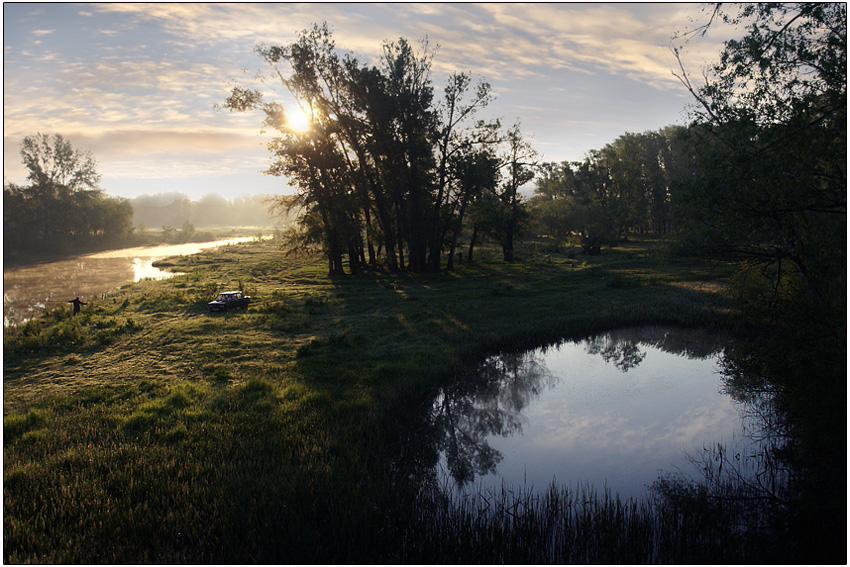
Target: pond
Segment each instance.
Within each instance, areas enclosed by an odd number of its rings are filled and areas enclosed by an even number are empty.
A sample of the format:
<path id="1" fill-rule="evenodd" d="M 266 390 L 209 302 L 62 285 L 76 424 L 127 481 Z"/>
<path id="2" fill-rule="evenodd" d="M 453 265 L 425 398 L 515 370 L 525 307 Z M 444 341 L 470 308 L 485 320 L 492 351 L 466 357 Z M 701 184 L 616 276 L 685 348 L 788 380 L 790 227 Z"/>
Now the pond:
<path id="1" fill-rule="evenodd" d="M 667 472 L 699 477 L 701 461 L 719 446 L 733 454 L 743 470 L 755 467 L 746 461 L 761 450 L 747 434 L 755 427 L 747 410 L 727 393 L 718 363 L 726 341 L 725 337 L 697 330 L 644 327 L 611 332 L 603 335 L 521 353 L 504 354 L 487 359 L 471 375 L 438 392 L 424 415 L 413 427 L 402 445 L 400 462 L 420 476 L 465 494 L 497 492 L 504 487 L 543 492 L 553 483 L 574 489 L 611 490 L 626 499 L 646 496 L 648 486 Z"/>
<path id="2" fill-rule="evenodd" d="M 23 322 L 70 300 L 78 296 L 84 300 L 89 297 L 101 295 L 128 283 L 137 282 L 144 278 L 161 279 L 172 277 L 176 273 L 154 267 L 153 263 L 166 257 L 193 254 L 205 249 L 252 240 L 256 237 L 236 237 L 227 239 L 207 242 L 127 248 L 77 256 L 57 261 L 4 269 L 4 326 Z"/>

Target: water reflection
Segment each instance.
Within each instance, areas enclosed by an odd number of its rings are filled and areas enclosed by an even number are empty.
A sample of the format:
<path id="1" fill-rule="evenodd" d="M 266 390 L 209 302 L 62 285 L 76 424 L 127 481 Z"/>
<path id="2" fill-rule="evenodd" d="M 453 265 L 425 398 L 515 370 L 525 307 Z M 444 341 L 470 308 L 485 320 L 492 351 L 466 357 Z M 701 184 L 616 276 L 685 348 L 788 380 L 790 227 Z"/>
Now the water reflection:
<path id="1" fill-rule="evenodd" d="M 453 485 L 460 490 L 479 491 L 507 484 L 544 489 L 554 480 L 563 485 L 590 483 L 600 489 L 605 485 L 626 497 L 642 497 L 661 471 L 693 468 L 693 454 L 719 443 L 739 446 L 748 444 L 738 403 L 724 392 L 717 365 L 726 339 L 708 332 L 639 327 L 523 353 L 512 353 L 490 358 L 468 376 L 441 390 L 401 443 L 399 463 L 421 481 Z"/>
<path id="2" fill-rule="evenodd" d="M 433 438 L 435 450 L 443 452 L 452 477 L 461 485 L 473 480 L 476 475 L 484 475 L 495 472 L 496 465 L 503 459 L 501 453 L 490 446 L 487 439 L 493 435 L 504 437 L 522 432 L 523 422 L 522 412 L 544 389 L 553 385 L 555 379 L 536 358 L 524 354 L 509 354 L 489 359 L 482 364 L 475 375 L 438 395 L 427 418 L 430 422 L 426 426 L 436 432 Z"/>

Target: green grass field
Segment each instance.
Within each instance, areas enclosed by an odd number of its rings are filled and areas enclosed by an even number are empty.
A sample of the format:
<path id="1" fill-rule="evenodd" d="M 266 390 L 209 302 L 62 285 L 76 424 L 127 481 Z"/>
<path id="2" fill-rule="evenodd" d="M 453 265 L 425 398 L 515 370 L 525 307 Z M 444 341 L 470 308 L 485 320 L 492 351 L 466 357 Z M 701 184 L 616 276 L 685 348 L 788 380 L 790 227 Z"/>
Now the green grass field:
<path id="1" fill-rule="evenodd" d="M 734 266 L 667 255 L 665 242 L 647 237 L 589 258 L 528 251 L 522 261 L 508 265 L 486 251 L 454 272 L 429 274 L 368 274 L 330 279 L 322 260 L 285 257 L 270 241 L 246 243 L 169 261 L 174 270 L 186 273 L 168 280 L 133 284 L 87 306 L 77 318 L 62 309 L 4 334 L 4 558 L 6 562 L 373 562 L 418 561 L 411 550 L 424 549 L 413 530 L 421 513 L 408 485 L 390 476 L 385 447 L 393 442 L 399 417 L 484 356 L 506 349 L 521 349 L 623 326 L 654 324 L 721 327 L 735 319 L 732 300 L 723 293 Z M 255 299 L 247 312 L 209 315 L 204 307 L 217 291 L 240 288 Z"/>

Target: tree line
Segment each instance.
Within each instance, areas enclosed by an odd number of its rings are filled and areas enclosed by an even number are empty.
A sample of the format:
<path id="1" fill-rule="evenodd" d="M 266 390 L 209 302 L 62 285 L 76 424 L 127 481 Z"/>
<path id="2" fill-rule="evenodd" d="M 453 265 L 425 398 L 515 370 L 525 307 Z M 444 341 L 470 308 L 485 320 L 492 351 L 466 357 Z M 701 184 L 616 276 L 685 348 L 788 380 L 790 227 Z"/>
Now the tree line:
<path id="1" fill-rule="evenodd" d="M 803 297 L 841 313 L 846 281 L 846 191 L 847 187 L 846 128 L 846 4 L 803 3 L 742 5 L 727 13 L 720 5 L 713 7 L 710 22 L 690 34 L 699 35 L 718 22 L 747 26 L 745 38 L 726 41 L 718 62 L 708 69 L 699 88 L 691 83 L 678 51 L 674 52 L 681 67 L 676 74 L 695 99 L 689 126 L 673 126 L 639 134 L 627 133 L 599 150 L 591 150 L 582 161 L 542 164 L 530 206 L 538 230 L 557 236 L 579 235 L 584 253 L 599 253 L 601 245 L 616 243 L 630 232 L 673 233 L 692 254 L 739 259 L 743 264 L 739 283 L 766 306 L 776 306 Z"/>
<path id="2" fill-rule="evenodd" d="M 728 41 L 702 87 L 691 86 L 682 66 L 678 75 L 697 103 L 690 124 L 641 133 L 627 133 L 579 161 L 541 164 L 517 123 L 505 130 L 498 120 L 478 120 L 475 115 L 492 101 L 490 85 L 464 72 L 452 73 L 438 98 L 430 75 L 435 51 L 424 42 L 418 51 L 405 38 L 385 43 L 377 65 L 365 65 L 353 55 L 339 53 L 327 25 L 313 25 L 289 45 L 257 46 L 256 51 L 291 98 L 287 104 L 266 100 L 259 90 L 236 86 L 223 105 L 233 111 L 262 110 L 265 128 L 275 131 L 268 174 L 286 176 L 297 189 L 296 195 L 277 199 L 278 210 L 299 209 L 301 226 L 292 241 L 322 247 L 332 274 L 343 274 L 345 257 L 353 274 L 367 267 L 420 272 L 452 267 L 462 237 L 469 242 L 469 254 L 484 235 L 500 243 L 505 261 L 514 260 L 516 239 L 529 227 L 557 236 L 578 235 L 584 253 L 595 254 L 633 232 L 675 233 L 696 253 L 734 255 L 783 274 L 772 278 L 775 283 L 788 276 L 787 265 L 804 281 L 825 280 L 844 272 L 846 243 L 841 242 L 846 215 L 846 27 L 843 4 L 740 5 L 737 17 L 716 9 L 711 19 L 750 23 L 745 39 Z M 536 179 L 534 197 L 525 201 L 518 189 Z M 308 118 L 308 128 L 297 126 L 296 111 Z"/>
<path id="3" fill-rule="evenodd" d="M 584 160 L 541 164 L 534 195 L 528 204 L 538 229 L 557 237 L 576 235 L 581 238 L 582 253 L 599 254 L 603 245 L 614 245 L 631 232 L 666 234 L 674 229 L 674 196 L 694 173 L 694 149 L 689 143 L 689 129 L 683 126 L 669 126 L 660 130 L 641 133 L 626 133 L 601 149 L 588 152 Z"/>
<path id="4" fill-rule="evenodd" d="M 803 297 L 808 304 L 826 306 L 829 313 L 846 313 L 847 78 L 846 55 L 847 6 L 843 3 L 747 4 L 728 12 L 718 4 L 707 26 L 693 33 L 703 33 L 715 20 L 734 25 L 747 25 L 745 38 L 727 41 L 718 62 L 710 68 L 701 87 L 691 83 L 680 58 L 679 78 L 696 100 L 692 130 L 696 152 L 695 176 L 685 188 L 682 204 L 688 223 L 687 236 L 691 245 L 707 254 L 733 255 L 745 260 L 752 286 L 760 288 L 764 303 L 774 305 Z"/>
<path id="5" fill-rule="evenodd" d="M 269 196 L 262 195 L 238 196 L 231 199 L 227 199 L 217 194 L 208 194 L 195 201 L 191 200 L 188 195 L 175 192 L 141 195 L 129 200 L 133 210 L 133 224 L 139 228 L 180 227 L 187 222 L 200 227 L 227 226 L 268 226 L 279 222 L 269 210 L 268 202 Z"/>
<path id="6" fill-rule="evenodd" d="M 127 200 L 106 195 L 99 187 L 100 175 L 96 170 L 96 162 L 89 152 L 73 148 L 68 140 L 58 133 L 52 136 L 42 133 L 24 138 L 21 146 L 22 160 L 28 171 L 28 186 L 5 182 L 3 192 L 3 217 L 4 253 L 15 254 L 24 251 L 47 252 L 69 252 L 124 245 L 132 234 L 132 208 Z"/>
<path id="7" fill-rule="evenodd" d="M 390 271 L 433 271 L 442 268 L 442 256 L 448 252 L 446 268 L 451 269 L 460 235 L 466 223 L 476 215 L 482 228 L 498 235 L 506 261 L 514 260 L 514 239 L 521 221 L 519 188 L 533 178 L 536 154 L 523 137 L 518 123 L 504 131 L 499 121 L 475 120 L 476 113 L 491 103 L 491 86 L 485 81 L 474 82 L 469 73 L 452 73 L 438 99 L 430 74 L 435 51 L 424 41 L 418 51 L 405 39 L 384 43 L 379 65 L 365 65 L 352 54 L 339 54 L 326 23 L 301 32 L 294 43 L 283 46 L 259 45 L 255 50 L 273 70 L 273 76 L 287 89 L 293 101 L 287 108 L 277 101 L 266 101 L 259 90 L 234 87 L 224 107 L 236 111 L 259 109 L 265 114 L 265 126 L 278 134 L 269 145 L 273 160 L 267 174 L 286 176 L 297 189 L 296 196 L 278 199 L 277 209 L 300 208 L 300 241 L 319 245 L 328 259 L 330 275 L 343 274 L 346 256 L 351 273 L 380 266 Z M 309 128 L 295 128 L 295 112 L 307 117 Z"/>
<path id="8" fill-rule="evenodd" d="M 4 252 L 10 256 L 32 253 L 72 253 L 159 242 L 194 242 L 214 239 L 213 233 L 196 231 L 195 226 L 263 226 L 280 222 L 269 210 L 266 196 L 244 196 L 228 200 L 216 194 L 209 194 L 197 201 L 191 201 L 185 194 L 165 193 L 128 199 L 109 196 L 99 188 L 100 177 L 96 162 L 90 152 L 74 148 L 62 134 L 40 134 L 24 137 L 20 149 L 22 161 L 28 171 L 28 184 L 5 183 L 3 192 Z M 148 232 L 149 228 L 161 231 L 157 233 Z"/>

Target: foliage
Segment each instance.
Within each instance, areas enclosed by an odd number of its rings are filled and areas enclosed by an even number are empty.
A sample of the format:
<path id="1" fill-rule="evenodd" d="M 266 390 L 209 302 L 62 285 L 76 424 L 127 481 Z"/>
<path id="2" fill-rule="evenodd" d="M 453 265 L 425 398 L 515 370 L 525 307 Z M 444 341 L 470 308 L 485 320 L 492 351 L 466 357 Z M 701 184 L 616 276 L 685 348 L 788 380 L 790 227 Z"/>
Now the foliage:
<path id="1" fill-rule="evenodd" d="M 132 208 L 127 200 L 106 196 L 97 186 L 100 177 L 94 160 L 89 153 L 73 149 L 70 143 L 57 133 L 51 138 L 45 134 L 25 137 L 21 145 L 22 161 L 29 171 L 30 186 L 20 186 L 10 183 L 3 185 L 4 251 L 8 253 L 26 251 L 77 251 L 126 243 L 131 233 Z"/>
<path id="2" fill-rule="evenodd" d="M 47 192 L 63 187 L 71 191 L 86 189 L 97 189 L 100 177 L 96 170 L 96 163 L 90 152 L 73 149 L 69 141 L 60 134 L 54 134 L 51 141 L 49 134 L 40 133 L 33 136 L 26 136 L 21 144 L 20 152 L 22 160 L 28 171 L 28 178 L 34 187 Z"/>
<path id="3" fill-rule="evenodd" d="M 365 66 L 351 54 L 340 55 L 326 24 L 302 31 L 294 43 L 284 46 L 258 46 L 256 50 L 273 70 L 273 75 L 288 91 L 293 103 L 285 107 L 279 102 L 265 102 L 262 92 L 236 86 L 224 105 L 231 110 L 261 109 L 266 116 L 264 124 L 279 134 L 268 146 L 274 157 L 268 174 L 285 176 L 298 190 L 295 201 L 285 197 L 287 210 L 300 209 L 303 234 L 319 245 L 328 260 L 330 274 L 344 274 L 344 256 L 352 273 L 383 264 L 390 271 L 438 271 L 447 246 L 452 260 L 467 211 L 484 191 L 497 192 L 500 167 L 508 162 L 496 158 L 499 123 L 472 122 L 476 112 L 491 102 L 490 85 L 482 81 L 475 86 L 467 73 L 454 73 L 449 77 L 442 100 L 436 100 L 430 74 L 434 52 L 425 41 L 418 52 L 406 39 L 384 43 L 379 66 Z M 307 129 L 294 128 L 293 112 L 309 117 Z M 511 204 L 512 216 L 518 217 L 519 202 Z M 516 126 L 507 139 L 519 134 Z M 524 175 L 517 172 L 513 184 Z"/>
<path id="4" fill-rule="evenodd" d="M 685 151 L 685 127 L 670 126 L 660 130 L 640 134 L 626 133 L 600 150 L 591 150 L 583 161 L 543 164 L 531 205 L 539 224 L 552 235 L 561 236 L 574 233 L 581 235 L 582 247 L 584 254 L 599 254 L 603 245 L 615 244 L 631 231 L 666 233 L 671 229 L 673 195 L 690 170 L 690 160 Z"/>
<path id="5" fill-rule="evenodd" d="M 534 179 L 537 154 L 530 145 L 522 136 L 518 122 L 508 130 L 506 137 L 507 149 L 504 164 L 507 171 L 502 191 L 499 196 L 505 207 L 505 211 L 499 231 L 504 260 L 508 262 L 514 262 L 514 237 L 519 231 L 522 222 L 525 216 L 525 212 L 521 205 L 521 200 L 518 189 Z"/>
<path id="6" fill-rule="evenodd" d="M 740 268 L 732 281 L 735 294 L 746 302 L 748 319 L 760 325 L 755 338 L 729 354 L 726 363 L 733 377 L 730 386 L 743 391 L 754 385 L 756 391 L 773 391 L 783 419 L 778 426 L 790 432 L 791 438 L 774 457 L 792 470 L 793 493 L 787 504 L 791 562 L 846 562 L 846 193 L 847 189 L 846 108 L 846 3 L 763 4 L 737 5 L 730 14 L 720 5 L 714 6 L 710 22 L 692 33 L 701 35 L 718 22 L 745 28 L 744 38 L 726 41 L 718 62 L 704 72 L 705 82 L 700 86 L 693 85 L 680 58 L 680 79 L 697 100 L 691 132 L 698 173 L 680 192 L 684 234 L 691 252 L 738 259 Z"/>
<path id="7" fill-rule="evenodd" d="M 762 265 L 778 295 L 781 288 L 803 282 L 798 291 L 828 303 L 838 301 L 846 292 L 846 4 L 744 4 L 733 16 L 716 7 L 711 22 L 698 31 L 702 33 L 717 19 L 728 24 L 746 25 L 745 38 L 727 41 L 719 61 L 711 67 L 702 86 L 692 85 L 682 63 L 680 78 L 700 104 L 694 111 L 695 125 L 691 130 L 698 158 L 698 174 L 683 194 L 682 205 L 687 218 L 686 229 L 692 241 L 717 252 L 740 255 Z"/>

